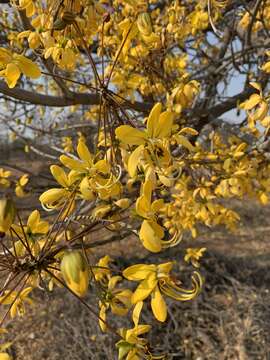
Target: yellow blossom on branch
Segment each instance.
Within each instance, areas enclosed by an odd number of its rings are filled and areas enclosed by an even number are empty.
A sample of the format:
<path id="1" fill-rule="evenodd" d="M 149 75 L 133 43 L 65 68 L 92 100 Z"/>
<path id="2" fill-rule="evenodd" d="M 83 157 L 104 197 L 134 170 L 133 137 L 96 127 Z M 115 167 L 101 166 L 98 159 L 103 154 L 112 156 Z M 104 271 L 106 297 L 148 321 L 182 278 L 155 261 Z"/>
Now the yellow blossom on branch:
<path id="1" fill-rule="evenodd" d="M 0 48 L 0 76 L 4 77 L 9 87 L 11 88 L 15 87 L 19 78 L 21 74 L 23 74 L 28 77 L 35 79 L 40 77 L 41 73 L 39 67 L 33 62 L 29 59 L 22 55 L 13 53 L 7 49 L 3 48 Z"/>
<path id="2" fill-rule="evenodd" d="M 170 273 L 172 269 L 173 263 L 171 262 L 158 265 L 150 264 L 152 265 L 140 264 L 134 265 L 127 268 L 123 271 L 123 275 L 129 280 L 136 281 L 141 281 L 139 285 L 133 294 L 131 300 L 133 304 L 137 303 L 144 300 L 151 295 L 151 308 L 156 319 L 163 322 L 167 319 L 167 307 L 162 293 L 178 301 L 187 301 L 191 300 L 198 295 L 202 287 L 203 281 L 202 277 L 198 272 L 194 272 L 192 277 L 193 289 L 186 289 L 176 284 Z"/>

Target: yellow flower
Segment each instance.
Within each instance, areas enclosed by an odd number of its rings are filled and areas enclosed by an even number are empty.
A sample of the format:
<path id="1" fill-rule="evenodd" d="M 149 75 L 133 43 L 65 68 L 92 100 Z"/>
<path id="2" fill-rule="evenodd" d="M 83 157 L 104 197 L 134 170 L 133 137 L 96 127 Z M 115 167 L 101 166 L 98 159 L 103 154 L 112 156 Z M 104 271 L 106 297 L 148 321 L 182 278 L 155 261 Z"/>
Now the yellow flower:
<path id="1" fill-rule="evenodd" d="M 112 276 L 109 280 L 105 290 L 102 295 L 101 301 L 99 303 L 100 311 L 99 315 L 100 319 L 99 322 L 100 328 L 104 331 L 106 331 L 106 311 L 110 308 L 113 314 L 122 316 L 126 315 L 128 311 L 131 306 L 131 300 L 132 292 L 128 289 L 117 289 L 116 286 L 118 282 L 122 280 L 122 276 Z"/>
<path id="2" fill-rule="evenodd" d="M 151 264 L 152 265 L 139 264 L 131 266 L 123 271 L 123 276 L 129 280 L 136 281 L 141 281 L 139 285 L 133 294 L 131 300 L 133 304 L 135 304 L 146 299 L 151 294 L 151 308 L 156 319 L 163 322 L 167 319 L 167 306 L 161 292 L 174 299 L 180 301 L 187 301 L 192 299 L 197 296 L 201 289 L 203 281 L 201 275 L 195 271 L 192 277 L 193 287 L 192 289 L 186 289 L 176 285 L 170 274 L 173 264 L 172 262 L 157 265 Z"/>
<path id="3" fill-rule="evenodd" d="M 129 19 L 124 20 L 118 24 L 119 28 L 119 29 L 122 33 L 122 40 L 115 55 L 115 59 L 119 57 L 120 59 L 125 58 L 128 52 L 132 39 L 137 35 L 138 31 L 138 29 L 136 23 L 132 23 Z"/>
<path id="4" fill-rule="evenodd" d="M 136 213 L 145 219 L 142 224 L 139 234 L 140 239 L 147 250 L 154 252 L 160 252 L 162 248 L 162 240 L 161 240 L 164 236 L 164 231 L 162 227 L 156 222 L 156 214 L 164 204 L 163 199 L 159 199 L 151 203 L 152 189 L 152 185 L 151 181 L 146 181 L 142 187 L 142 195 L 137 199 L 136 204 Z"/>
<path id="5" fill-rule="evenodd" d="M 157 215 L 160 210 L 164 207 L 164 203 L 163 199 L 157 199 L 151 203 L 151 201 L 153 186 L 151 181 L 147 180 L 142 187 L 142 195 L 137 199 L 136 204 L 136 210 L 137 214 L 144 218 L 139 233 L 139 237 L 144 247 L 148 250 L 152 252 L 160 252 L 164 248 L 176 245 L 181 239 L 177 231 L 172 238 L 168 240 L 162 240 L 165 234 L 162 226 L 157 223 Z"/>
<path id="6" fill-rule="evenodd" d="M 123 143 L 129 145 L 141 145 L 146 143 L 151 139 L 162 139 L 168 137 L 171 133 L 172 126 L 173 122 L 173 113 L 169 111 L 165 111 L 161 113 L 162 106 L 161 103 L 157 103 L 152 109 L 149 115 L 147 122 L 147 127 L 145 131 L 138 130 L 128 125 L 124 125 L 120 126 L 116 129 L 116 135 L 119 140 Z"/>
<path id="7" fill-rule="evenodd" d="M 26 196 L 27 195 L 24 190 L 24 188 L 27 184 L 29 180 L 28 175 L 29 174 L 23 174 L 25 175 L 21 176 L 19 180 L 17 181 L 15 189 L 16 196 L 21 198 Z"/>
<path id="8" fill-rule="evenodd" d="M 248 119 L 249 125 L 252 128 L 256 127 L 255 126 L 256 121 L 262 121 L 266 116 L 268 112 L 269 108 L 268 103 L 263 94 L 262 89 L 260 84 L 253 82 L 249 84 L 256 89 L 259 93 L 252 94 L 249 99 L 244 102 L 240 104 L 240 108 L 246 110 L 248 115 Z"/>
<path id="9" fill-rule="evenodd" d="M 37 65 L 29 59 L 22 55 L 12 53 L 12 52 L 4 48 L 0 48 L 0 67 L 5 69 L 0 71 L 0 76 L 5 77 L 7 83 L 10 88 L 14 88 L 22 72 L 26 76 L 34 79 L 40 77 L 41 73 Z"/>
<path id="10" fill-rule="evenodd" d="M 4 233 L 8 231 L 11 225 L 14 220 L 15 216 L 15 208 L 13 203 L 12 200 L 8 199 L 0 199 L 0 232 L 2 232 Z"/>
<path id="11" fill-rule="evenodd" d="M 6 290 L 0 298 L 0 303 L 3 304 L 7 305 L 11 305 L 10 311 L 10 315 L 13 319 L 17 314 L 22 317 L 25 313 L 25 302 L 31 305 L 33 304 L 33 301 L 29 298 L 28 297 L 29 293 L 32 291 L 32 287 L 27 287 L 20 292 L 14 291 Z"/>
<path id="12" fill-rule="evenodd" d="M 136 205 L 136 210 L 137 214 L 146 219 L 155 219 L 155 215 L 164 205 L 164 203 L 163 199 L 159 199 L 152 202 L 151 204 L 151 200 L 153 188 L 152 182 L 150 180 L 146 180 L 142 187 L 142 194 L 141 196 L 137 198 Z"/>
<path id="13" fill-rule="evenodd" d="M 42 235 L 47 233 L 49 229 L 49 223 L 40 219 L 40 214 L 38 210 L 34 210 L 29 216 L 27 221 L 27 225 L 22 227 L 24 228 L 22 230 L 21 226 L 17 226 L 19 225 L 14 225 L 14 228 L 19 235 L 22 236 L 25 234 L 30 237 L 32 237 L 36 235 Z"/>
<path id="14" fill-rule="evenodd" d="M 150 15 L 148 13 L 144 12 L 144 13 L 139 14 L 137 20 L 137 26 L 141 36 L 145 44 L 148 45 L 159 44 L 160 42 L 160 37 L 156 34 L 153 31 Z"/>
<path id="15" fill-rule="evenodd" d="M 74 49 L 72 48 L 72 44 L 69 40 L 65 46 L 62 45 L 64 44 L 60 42 L 57 44 L 53 44 L 45 50 L 44 54 L 44 58 L 47 59 L 52 56 L 53 61 L 59 65 L 59 67 L 60 67 L 66 70 L 72 71 L 75 67 L 78 56 Z"/>
<path id="16" fill-rule="evenodd" d="M 143 35 L 148 36 L 152 33 L 152 28 L 151 19 L 149 15 L 149 14 L 144 12 L 144 13 L 139 14 L 137 20 L 137 25 L 139 30 Z"/>
<path id="17" fill-rule="evenodd" d="M 162 227 L 153 220 L 144 220 L 141 226 L 139 234 L 140 240 L 141 240 L 144 247 L 148 250 L 156 253 L 161 251 L 162 249 L 162 239 L 164 236 L 164 231 Z"/>
<path id="18" fill-rule="evenodd" d="M 43 235 L 47 234 L 49 227 L 49 223 L 40 219 L 40 214 L 38 210 L 34 210 L 28 217 L 27 225 L 23 226 L 14 224 L 12 228 L 16 234 L 16 236 L 22 239 L 27 242 L 31 250 L 34 254 L 38 254 L 40 250 L 41 241 L 37 241 Z M 25 253 L 25 246 L 20 239 L 15 242 L 14 246 L 15 246 L 16 255 L 21 256 Z M 11 252 L 15 251 L 11 247 Z"/>
<path id="19" fill-rule="evenodd" d="M 173 122 L 173 113 L 169 111 L 161 112 L 162 107 L 161 103 L 157 103 L 152 109 L 147 120 L 147 125 L 145 130 L 140 130 L 127 125 L 123 125 L 118 127 L 115 132 L 118 139 L 124 144 L 138 146 L 131 154 L 128 160 L 128 171 L 131 177 L 136 176 L 138 165 L 143 165 L 144 161 L 152 168 L 157 166 L 157 171 L 162 173 L 161 168 L 164 167 L 168 167 L 171 160 L 170 153 L 164 141 L 171 135 Z"/>
<path id="20" fill-rule="evenodd" d="M 114 204 L 118 207 L 122 209 L 127 209 L 131 204 L 131 200 L 128 198 L 124 198 L 120 199 L 114 202 Z"/>
<path id="21" fill-rule="evenodd" d="M 140 336 L 150 331 L 151 326 L 146 324 L 139 324 L 139 319 L 141 311 L 143 306 L 143 302 L 138 302 L 135 306 L 133 312 L 133 317 L 134 327 L 131 329 L 120 329 L 120 334 L 122 338 L 116 345 L 119 351 L 118 356 L 118 360 L 122 360 L 122 359 L 126 358 L 126 360 L 130 360 L 151 359 L 155 359 L 149 351 L 147 344 L 147 339 L 140 337 Z"/>
<path id="22" fill-rule="evenodd" d="M 108 278 L 109 278 L 110 272 L 109 263 L 111 262 L 111 258 L 107 255 L 100 259 L 97 265 L 93 270 L 94 275 L 96 280 L 102 282 Z"/>
<path id="23" fill-rule="evenodd" d="M 185 261 L 188 262 L 190 261 L 193 266 L 197 268 L 200 266 L 199 261 L 198 261 L 203 255 L 203 254 L 206 250 L 206 248 L 189 248 L 186 250 L 186 254 L 184 258 Z"/>
<path id="24" fill-rule="evenodd" d="M 72 171 L 67 175 L 64 170 L 60 167 L 56 165 L 52 165 L 50 168 L 52 174 L 56 180 L 63 188 L 52 188 L 44 192 L 39 198 L 42 205 L 48 211 L 61 208 L 67 201 L 71 196 L 73 192 L 72 186 L 76 180 L 76 176 L 74 179 L 74 174 Z M 74 196 L 67 205 L 67 211 L 63 214 L 63 218 L 67 216 L 73 211 L 75 204 Z"/>
<path id="25" fill-rule="evenodd" d="M 10 185 L 10 181 L 7 179 L 11 176 L 11 172 L 9 171 L 7 171 L 2 168 L 0 168 L 0 187 L 8 188 Z"/>
<path id="26" fill-rule="evenodd" d="M 62 146 L 65 152 L 69 152 L 69 153 L 73 152 L 73 147 L 72 138 L 67 136 L 62 138 Z"/>
<path id="27" fill-rule="evenodd" d="M 35 4 L 33 0 L 19 0 L 19 7 L 21 10 L 25 10 L 27 18 L 28 17 L 30 17 L 34 15 L 36 11 L 36 9 Z"/>
<path id="28" fill-rule="evenodd" d="M 27 233 L 36 234 L 45 234 L 48 232 L 49 228 L 49 223 L 45 221 L 41 221 L 40 218 L 40 214 L 38 210 L 34 210 L 30 215 L 27 222 Z"/>
<path id="29" fill-rule="evenodd" d="M 100 160 L 94 163 L 94 158 L 90 152 L 84 141 L 80 139 L 78 143 L 77 150 L 78 155 L 80 159 L 74 159 L 64 155 L 60 156 L 60 161 L 67 167 L 72 170 L 73 177 L 80 182 L 79 188 L 82 196 L 85 200 L 94 200 L 96 192 L 103 201 L 109 198 L 119 194 L 121 189 L 118 179 L 120 175 L 116 177 L 111 170 L 110 166 L 106 160 Z"/>

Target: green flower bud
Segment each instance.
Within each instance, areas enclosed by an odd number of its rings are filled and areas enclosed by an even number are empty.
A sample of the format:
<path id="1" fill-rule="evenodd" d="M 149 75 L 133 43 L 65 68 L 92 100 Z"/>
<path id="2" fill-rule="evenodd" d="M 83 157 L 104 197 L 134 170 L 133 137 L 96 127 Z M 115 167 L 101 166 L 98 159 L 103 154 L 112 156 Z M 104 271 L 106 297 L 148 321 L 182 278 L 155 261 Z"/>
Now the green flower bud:
<path id="1" fill-rule="evenodd" d="M 68 287 L 76 294 L 81 297 L 85 296 L 87 292 L 88 288 L 89 278 L 89 272 L 88 265 L 85 258 L 81 252 L 82 251 L 67 251 L 64 255 L 61 262 L 61 271 L 65 281 Z"/>
<path id="2" fill-rule="evenodd" d="M 126 355 L 131 351 L 134 346 L 134 345 L 131 344 L 125 341 L 121 340 L 116 344 L 116 346 L 118 349 L 118 360 L 123 360 Z"/>

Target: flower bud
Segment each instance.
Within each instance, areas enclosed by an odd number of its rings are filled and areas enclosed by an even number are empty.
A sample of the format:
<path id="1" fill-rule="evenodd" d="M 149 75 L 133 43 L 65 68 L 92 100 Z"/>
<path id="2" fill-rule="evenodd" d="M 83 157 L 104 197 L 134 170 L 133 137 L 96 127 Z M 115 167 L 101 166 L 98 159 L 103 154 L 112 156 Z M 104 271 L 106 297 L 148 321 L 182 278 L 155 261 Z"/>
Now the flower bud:
<path id="1" fill-rule="evenodd" d="M 139 30 L 141 34 L 145 36 L 149 36 L 152 32 L 152 28 L 151 19 L 148 13 L 145 12 L 138 15 L 137 24 Z"/>
<path id="2" fill-rule="evenodd" d="M 68 195 L 68 191 L 64 190 L 66 189 L 58 188 L 53 188 L 44 192 L 39 198 L 39 199 L 41 203 L 49 208 L 53 209 L 54 208 L 58 208 L 62 205 L 64 204 L 66 196 Z"/>
<path id="3" fill-rule="evenodd" d="M 2 232 L 4 233 L 8 231 L 14 219 L 15 215 L 15 208 L 12 200 L 8 199 L 0 199 L 0 232 Z"/>
<path id="4" fill-rule="evenodd" d="M 86 260 L 81 251 L 72 251 L 70 252 L 66 252 L 63 257 L 61 263 L 61 271 L 65 281 L 67 285 L 74 293 L 80 297 L 82 297 L 86 295 L 88 288 L 89 279 L 89 275 L 88 266 Z"/>
<path id="5" fill-rule="evenodd" d="M 126 209 L 130 206 L 131 202 L 131 200 L 127 198 L 123 198 L 117 201 L 115 201 L 115 205 L 116 205 L 122 209 Z"/>
<path id="6" fill-rule="evenodd" d="M 121 340 L 116 344 L 116 348 L 117 346 L 119 352 L 118 353 L 118 360 L 121 360 L 125 358 L 132 349 L 134 346 L 134 345 L 122 340 Z"/>

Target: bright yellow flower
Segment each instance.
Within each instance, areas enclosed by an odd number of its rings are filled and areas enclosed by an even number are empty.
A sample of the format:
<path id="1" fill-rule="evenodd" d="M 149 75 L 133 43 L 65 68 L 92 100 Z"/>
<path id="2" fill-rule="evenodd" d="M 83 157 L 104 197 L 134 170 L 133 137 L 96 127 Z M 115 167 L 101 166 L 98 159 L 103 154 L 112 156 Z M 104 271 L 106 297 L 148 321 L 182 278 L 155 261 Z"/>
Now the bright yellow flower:
<path id="1" fill-rule="evenodd" d="M 76 176 L 74 179 L 74 174 L 75 173 L 71 172 L 67 175 L 64 170 L 60 167 L 56 165 L 52 165 L 50 168 L 52 174 L 56 180 L 63 188 L 52 188 L 44 192 L 39 198 L 42 205 L 48 211 L 61 208 L 67 201 L 69 198 L 72 203 L 68 203 L 67 207 L 67 211 L 64 216 L 66 216 L 72 212 L 74 208 L 75 204 L 74 195 L 72 199 L 72 195 L 75 190 L 73 189 L 73 185 L 76 180 Z"/>
<path id="2" fill-rule="evenodd" d="M 269 108 L 268 102 L 265 98 L 262 91 L 261 85 L 257 83 L 253 82 L 249 84 L 256 89 L 259 93 L 252 94 L 249 99 L 244 102 L 240 104 L 240 108 L 246 110 L 248 115 L 249 127 L 254 128 L 257 121 L 262 121 L 266 116 L 268 112 Z"/>
<path id="3" fill-rule="evenodd" d="M 111 167 L 106 160 L 100 160 L 94 163 L 94 158 L 83 140 L 79 140 L 77 148 L 77 151 L 79 158 L 78 160 L 69 157 L 65 155 L 60 156 L 60 161 L 67 167 L 72 170 L 73 177 L 80 182 L 79 188 L 82 196 L 85 200 L 94 200 L 96 192 L 99 196 L 103 201 L 111 197 L 118 195 L 121 189 L 120 185 L 118 181 L 119 175 L 116 177 L 111 170 Z"/>
<path id="4" fill-rule="evenodd" d="M 199 260 L 203 255 L 203 254 L 206 250 L 206 248 L 188 248 L 186 251 L 186 256 L 185 254 L 184 260 L 187 262 L 191 262 L 192 265 L 197 268 L 200 266 L 199 261 Z"/>
<path id="5" fill-rule="evenodd" d="M 24 190 L 24 188 L 27 184 L 29 180 L 28 174 L 25 174 L 17 181 L 15 189 L 16 196 L 21 198 L 26 196 L 27 195 Z"/>
<path id="6" fill-rule="evenodd" d="M 161 251 L 162 247 L 162 240 L 161 240 L 164 236 L 164 231 L 162 227 L 156 223 L 156 213 L 164 204 L 163 200 L 161 199 L 156 200 L 151 204 L 152 190 L 152 185 L 150 181 L 146 181 L 143 186 L 142 195 L 137 199 L 136 204 L 136 213 L 145 219 L 142 224 L 139 234 L 140 239 L 146 249 L 153 252 L 157 252 Z"/>
<path id="7" fill-rule="evenodd" d="M 0 232 L 2 232 L 4 233 L 8 231 L 14 220 L 15 216 L 15 208 L 13 203 L 12 200 L 8 199 L 0 199 Z"/>
<path id="8" fill-rule="evenodd" d="M 146 143 L 152 139 L 162 139 L 168 137 L 171 133 L 172 126 L 173 122 L 173 114 L 169 111 L 161 112 L 162 107 L 161 103 L 157 103 L 152 109 L 149 115 L 147 122 L 147 126 L 146 130 L 142 131 L 134 128 L 128 125 L 124 125 L 120 126 L 116 129 L 116 135 L 119 140 L 123 143 L 129 145 L 141 145 Z"/>
<path id="9" fill-rule="evenodd" d="M 100 319 L 99 322 L 100 328 L 104 331 L 106 331 L 106 311 L 110 308 L 113 314 L 122 316 L 126 315 L 128 311 L 131 306 L 131 300 L 132 292 L 128 289 L 116 288 L 117 283 L 123 279 L 119 276 L 114 276 L 109 279 L 106 288 L 102 294 L 101 299 L 99 302 L 100 311 L 99 315 Z"/>
<path id="10" fill-rule="evenodd" d="M 133 312 L 133 317 L 134 327 L 131 329 L 120 329 L 120 334 L 122 338 L 116 345 L 119 351 L 118 356 L 118 360 L 127 359 L 125 360 L 155 359 L 149 351 L 148 348 L 146 339 L 140 336 L 150 331 L 151 326 L 146 324 L 140 325 L 139 320 L 140 314 L 143 306 L 143 302 L 138 302 L 135 306 Z"/>
<path id="11" fill-rule="evenodd" d="M 25 10 L 27 18 L 28 17 L 30 17 L 34 15 L 36 11 L 35 2 L 32 0 L 19 0 L 19 7 L 21 10 Z"/>
<path id="12" fill-rule="evenodd" d="M 25 313 L 25 304 L 23 303 L 27 303 L 31 305 L 33 304 L 33 301 L 29 298 L 28 297 L 29 293 L 32 291 L 32 287 L 28 287 L 19 292 L 15 291 L 6 290 L 0 298 L 0 303 L 5 305 L 9 305 L 12 304 L 12 305 L 9 311 L 10 311 L 10 315 L 13 319 L 17 314 L 22 317 Z"/>
<path id="13" fill-rule="evenodd" d="M 161 112 L 162 107 L 161 103 L 157 103 L 152 109 L 147 120 L 147 125 L 145 130 L 139 130 L 128 125 L 123 125 L 118 127 L 115 132 L 118 139 L 124 144 L 138 146 L 131 154 L 128 161 L 128 171 L 131 177 L 136 176 L 138 167 L 139 165 L 143 165 L 144 162 L 152 168 L 156 168 L 156 171 L 162 174 L 162 167 L 168 167 L 171 160 L 170 152 L 165 142 L 169 137 L 171 135 L 173 122 L 173 113 L 169 111 Z"/>
<path id="14" fill-rule="evenodd" d="M 3 169 L 4 168 L 0 168 L 0 187 L 2 187 L 6 188 L 10 186 L 10 181 L 7 179 L 11 176 L 11 172 Z"/>
<path id="15" fill-rule="evenodd" d="M 27 225 L 23 226 L 23 230 L 20 226 L 14 224 L 14 228 L 19 235 L 23 236 L 23 234 L 24 234 L 30 237 L 35 236 L 42 235 L 47 233 L 49 229 L 49 223 L 46 221 L 42 221 L 40 218 L 40 214 L 38 210 L 34 210 L 29 216 L 27 221 Z"/>
<path id="16" fill-rule="evenodd" d="M 157 223 L 158 214 L 164 206 L 164 202 L 163 199 L 158 199 L 152 202 L 151 201 L 153 186 L 151 181 L 147 180 L 142 187 L 142 195 L 137 199 L 136 204 L 136 210 L 137 214 L 144 218 L 139 233 L 139 237 L 144 247 L 148 250 L 152 252 L 159 252 L 163 249 L 171 246 L 175 246 L 181 239 L 177 231 L 172 238 L 168 240 L 163 240 L 165 233 L 163 227 Z"/>
<path id="17" fill-rule="evenodd" d="M 153 313 L 157 320 L 164 322 L 167 317 L 167 306 L 161 292 L 174 299 L 180 301 L 187 301 L 192 299 L 197 296 L 201 289 L 203 281 L 201 275 L 195 271 L 192 277 L 193 287 L 192 289 L 186 289 L 176 285 L 170 274 L 173 264 L 172 262 L 162 264 L 158 265 L 150 264 L 152 265 L 139 264 L 131 266 L 123 271 L 123 276 L 132 281 L 141 281 L 139 285 L 133 294 L 131 300 L 133 304 L 135 304 L 146 299 L 151 294 L 151 305 Z"/>
<path id="18" fill-rule="evenodd" d="M 10 88 L 15 87 L 18 80 L 22 72 L 26 76 L 34 79 L 40 77 L 41 73 L 38 66 L 33 62 L 29 59 L 22 55 L 12 53 L 12 52 L 4 48 L 0 48 L 0 68 L 5 69 L 0 71 L 0 76 L 5 77 L 7 83 Z"/>
<path id="19" fill-rule="evenodd" d="M 110 277 L 110 272 L 109 263 L 111 262 L 111 258 L 107 255 L 100 259 L 96 267 L 92 269 L 96 280 L 101 282 L 105 284 Z"/>

